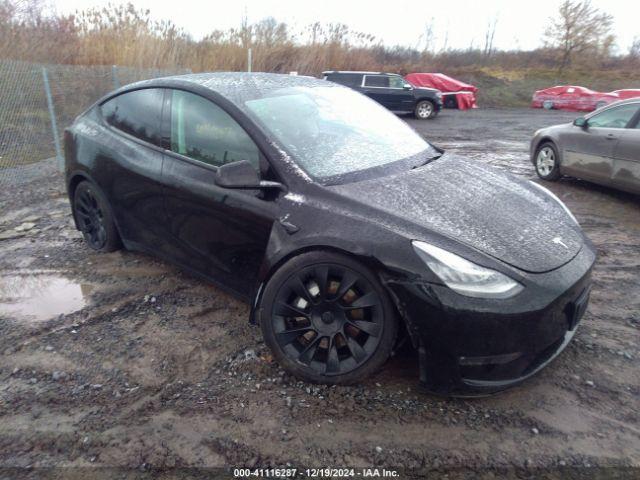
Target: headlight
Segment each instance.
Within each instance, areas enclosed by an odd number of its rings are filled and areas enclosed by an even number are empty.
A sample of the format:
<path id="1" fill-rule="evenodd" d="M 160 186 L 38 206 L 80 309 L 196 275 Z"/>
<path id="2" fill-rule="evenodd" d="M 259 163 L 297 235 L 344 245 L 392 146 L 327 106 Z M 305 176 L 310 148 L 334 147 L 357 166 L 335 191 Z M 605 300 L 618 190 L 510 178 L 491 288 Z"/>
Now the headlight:
<path id="1" fill-rule="evenodd" d="M 471 297 L 484 298 L 506 298 L 514 296 L 524 289 L 522 285 L 503 274 L 494 270 L 477 265 L 459 256 L 435 246 L 424 242 L 413 240 L 412 244 L 417 254 L 446 285 L 459 294 Z"/>
<path id="2" fill-rule="evenodd" d="M 575 217 L 565 204 L 552 192 L 548 189 L 542 186 L 535 182 L 530 181 L 531 184 L 546 194 L 559 204 L 564 210 L 567 214 L 575 223 L 575 224 L 579 226 L 579 223 Z"/>

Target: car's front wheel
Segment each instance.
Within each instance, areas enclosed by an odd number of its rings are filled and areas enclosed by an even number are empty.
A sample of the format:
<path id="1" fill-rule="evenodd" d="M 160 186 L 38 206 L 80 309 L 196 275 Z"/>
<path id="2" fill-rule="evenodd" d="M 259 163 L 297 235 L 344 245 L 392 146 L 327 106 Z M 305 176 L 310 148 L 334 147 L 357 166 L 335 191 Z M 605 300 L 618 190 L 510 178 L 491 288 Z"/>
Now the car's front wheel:
<path id="1" fill-rule="evenodd" d="M 394 306 L 374 273 L 358 262 L 344 255 L 328 252 L 315 251 L 302 254 L 291 259 L 276 271 L 266 285 L 260 301 L 260 322 L 265 341 L 273 353 L 274 357 L 284 369 L 300 378 L 314 383 L 337 384 L 350 384 L 358 381 L 377 371 L 388 358 L 392 350 L 398 329 Z"/>
<path id="2" fill-rule="evenodd" d="M 78 226 L 84 237 L 87 244 L 94 250 L 104 252 L 109 252 L 117 250 L 121 247 L 121 241 L 110 209 L 107 201 L 104 195 L 97 186 L 88 181 L 81 181 L 76 187 L 73 198 L 73 212 Z"/>
<path id="3" fill-rule="evenodd" d="M 414 113 L 416 118 L 421 120 L 433 118 L 437 115 L 437 111 L 435 107 L 434 103 L 428 100 L 422 100 L 416 105 Z"/>
<path id="4" fill-rule="evenodd" d="M 558 156 L 557 150 L 554 144 L 550 142 L 545 142 L 538 147 L 535 157 L 535 167 L 537 175 L 543 180 L 552 181 L 559 179 L 561 175 L 560 172 Z"/>

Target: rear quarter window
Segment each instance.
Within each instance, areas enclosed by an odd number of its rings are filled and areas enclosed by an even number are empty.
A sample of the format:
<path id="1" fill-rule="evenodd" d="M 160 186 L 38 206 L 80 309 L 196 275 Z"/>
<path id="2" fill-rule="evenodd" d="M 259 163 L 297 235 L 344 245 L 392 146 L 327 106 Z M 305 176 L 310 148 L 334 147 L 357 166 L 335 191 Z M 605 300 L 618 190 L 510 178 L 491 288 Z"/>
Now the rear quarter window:
<path id="1" fill-rule="evenodd" d="M 389 77 L 385 76 L 373 76 L 369 75 L 365 77 L 365 86 L 372 87 L 389 87 Z"/>
<path id="2" fill-rule="evenodd" d="M 106 122 L 116 128 L 135 137 L 155 145 L 161 146 L 161 118 L 164 89 L 142 89 L 121 94 L 107 101 L 100 106 L 101 113 Z"/>

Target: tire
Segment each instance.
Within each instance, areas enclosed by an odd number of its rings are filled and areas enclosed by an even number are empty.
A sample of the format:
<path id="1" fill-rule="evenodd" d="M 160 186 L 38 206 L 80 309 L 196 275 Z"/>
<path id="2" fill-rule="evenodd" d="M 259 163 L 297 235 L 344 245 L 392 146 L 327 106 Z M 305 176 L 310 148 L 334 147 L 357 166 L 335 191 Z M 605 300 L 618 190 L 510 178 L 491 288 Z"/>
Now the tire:
<path id="1" fill-rule="evenodd" d="M 607 102 L 605 101 L 598 101 L 595 106 L 595 110 L 597 110 L 607 105 Z"/>
<path id="2" fill-rule="evenodd" d="M 81 231 L 88 246 L 96 251 L 103 252 L 111 252 L 121 248 L 121 242 L 113 216 L 109 205 L 104 195 L 97 186 L 88 181 L 82 181 L 77 186 L 74 193 L 73 209 L 73 213 L 80 231 Z"/>
<path id="3" fill-rule="evenodd" d="M 436 117 L 438 113 L 433 102 L 429 100 L 424 100 L 419 102 L 418 102 L 414 110 L 414 115 L 416 119 L 422 120 L 431 119 Z"/>
<path id="4" fill-rule="evenodd" d="M 542 106 L 544 109 L 549 110 L 553 109 L 554 107 L 553 101 L 548 100 L 544 100 L 546 101 L 543 101 Z"/>
<path id="5" fill-rule="evenodd" d="M 450 96 L 446 96 L 444 102 L 443 106 L 444 108 L 453 109 L 458 109 L 458 105 L 456 97 L 453 95 L 448 95 Z"/>
<path id="6" fill-rule="evenodd" d="M 542 142 L 535 151 L 534 164 L 537 175 L 543 180 L 552 181 L 556 181 L 561 177 L 557 147 L 551 142 Z"/>
<path id="7" fill-rule="evenodd" d="M 361 380 L 377 371 L 389 357 L 397 337 L 398 325 L 394 306 L 374 273 L 366 267 L 348 256 L 330 252 L 314 251 L 297 256 L 288 261 L 275 272 L 266 285 L 259 304 L 260 314 L 260 324 L 265 342 L 280 365 L 288 372 L 308 382 L 328 384 L 351 384 Z"/>

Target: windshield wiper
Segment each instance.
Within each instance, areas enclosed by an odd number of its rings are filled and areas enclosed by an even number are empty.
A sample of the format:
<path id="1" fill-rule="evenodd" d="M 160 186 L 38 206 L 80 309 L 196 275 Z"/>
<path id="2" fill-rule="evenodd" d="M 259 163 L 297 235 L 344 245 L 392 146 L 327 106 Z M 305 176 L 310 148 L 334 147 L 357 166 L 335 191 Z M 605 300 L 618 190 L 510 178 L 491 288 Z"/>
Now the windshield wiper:
<path id="1" fill-rule="evenodd" d="M 411 167 L 411 169 L 416 169 L 421 167 L 439 158 L 443 155 L 444 152 L 442 152 L 430 157 L 423 161 L 418 163 Z"/>

